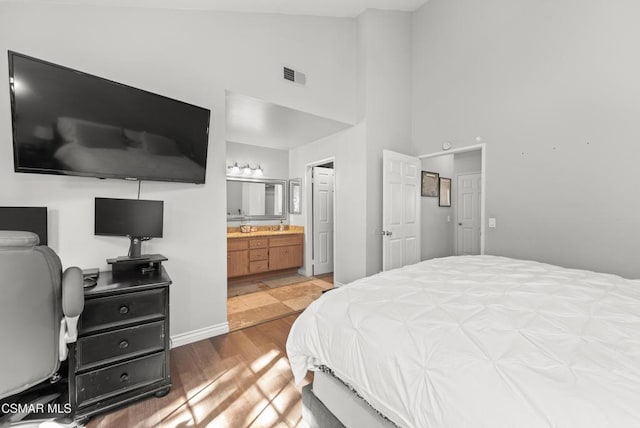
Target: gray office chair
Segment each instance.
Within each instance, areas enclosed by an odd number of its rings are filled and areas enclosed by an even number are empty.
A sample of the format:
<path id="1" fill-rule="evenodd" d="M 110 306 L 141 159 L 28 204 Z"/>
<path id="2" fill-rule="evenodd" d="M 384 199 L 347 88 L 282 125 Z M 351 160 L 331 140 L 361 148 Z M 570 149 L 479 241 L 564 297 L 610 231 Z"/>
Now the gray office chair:
<path id="1" fill-rule="evenodd" d="M 39 237 L 32 232 L 0 231 L 0 338 L 2 349 L 0 353 L 0 400 L 13 396 L 46 380 L 57 380 L 60 363 L 67 358 L 67 345 L 77 339 L 77 323 L 84 306 L 83 278 L 81 270 L 76 267 L 70 267 L 63 272 L 59 257 L 48 246 L 39 246 Z"/>

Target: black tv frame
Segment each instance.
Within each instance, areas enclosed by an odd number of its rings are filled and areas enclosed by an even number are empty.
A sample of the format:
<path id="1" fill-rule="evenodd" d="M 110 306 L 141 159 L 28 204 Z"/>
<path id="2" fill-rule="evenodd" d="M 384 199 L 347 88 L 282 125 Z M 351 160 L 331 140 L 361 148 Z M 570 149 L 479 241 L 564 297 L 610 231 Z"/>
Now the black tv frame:
<path id="1" fill-rule="evenodd" d="M 12 127 L 12 134 L 14 161 L 14 171 L 17 173 L 30 173 L 60 175 L 89 177 L 103 179 L 107 178 L 122 179 L 132 181 L 143 181 L 180 182 L 198 184 L 204 184 L 206 179 L 206 169 L 208 154 L 208 146 L 209 134 L 211 123 L 211 112 L 209 109 L 159 94 L 111 80 L 78 70 L 10 50 L 8 52 L 9 83 Z M 205 137 L 207 142 L 204 148 L 204 166 L 205 174 L 201 181 L 171 178 L 166 179 L 155 177 L 136 176 L 117 174 L 96 174 L 77 171 L 42 168 L 22 167 L 18 165 L 18 151 L 16 139 L 17 132 L 15 122 L 15 88 L 13 84 L 14 78 L 14 68 L 13 57 L 20 57 L 54 67 L 92 78 L 131 90 L 137 91 L 204 110 L 208 113 L 208 124 Z"/>

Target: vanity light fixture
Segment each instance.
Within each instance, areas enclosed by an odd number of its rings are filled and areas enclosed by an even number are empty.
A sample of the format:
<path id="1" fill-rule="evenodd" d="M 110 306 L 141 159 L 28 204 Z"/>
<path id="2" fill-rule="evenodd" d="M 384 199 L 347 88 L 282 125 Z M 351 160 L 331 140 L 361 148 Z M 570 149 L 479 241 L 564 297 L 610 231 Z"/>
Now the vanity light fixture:
<path id="1" fill-rule="evenodd" d="M 259 163 L 254 169 L 250 164 L 245 164 L 241 166 L 236 162 L 232 165 L 227 166 L 227 175 L 256 176 L 260 177 L 264 175 L 264 171 Z"/>
<path id="2" fill-rule="evenodd" d="M 227 167 L 228 173 L 233 174 L 238 174 L 240 171 L 240 169 L 237 162 L 230 166 Z"/>

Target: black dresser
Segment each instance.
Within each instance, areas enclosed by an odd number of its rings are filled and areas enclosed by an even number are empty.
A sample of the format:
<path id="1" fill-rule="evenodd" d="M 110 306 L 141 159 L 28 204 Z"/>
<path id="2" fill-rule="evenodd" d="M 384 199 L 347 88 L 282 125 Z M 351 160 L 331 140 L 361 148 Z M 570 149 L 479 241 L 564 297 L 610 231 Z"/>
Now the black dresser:
<path id="1" fill-rule="evenodd" d="M 85 308 L 79 320 L 79 333 L 77 342 L 72 346 L 69 358 L 70 401 L 75 413 L 75 419 L 81 421 L 98 413 L 105 412 L 150 395 L 162 396 L 167 394 L 171 386 L 169 354 L 170 347 L 169 334 L 169 287 L 171 280 L 162 265 L 158 262 L 141 265 L 145 270 L 133 265 L 123 271 L 101 272 L 97 283 L 94 287 L 85 289 Z"/>

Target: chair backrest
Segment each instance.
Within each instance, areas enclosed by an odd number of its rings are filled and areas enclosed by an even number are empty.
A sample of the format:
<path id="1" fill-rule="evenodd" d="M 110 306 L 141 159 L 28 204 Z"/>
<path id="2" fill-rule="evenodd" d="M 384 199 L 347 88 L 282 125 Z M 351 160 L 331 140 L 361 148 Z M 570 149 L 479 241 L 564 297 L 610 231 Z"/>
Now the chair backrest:
<path id="1" fill-rule="evenodd" d="M 52 376 L 59 369 L 58 345 L 60 322 L 62 317 L 61 290 L 62 269 L 60 259 L 49 247 L 39 246 L 38 236 L 32 232 L 0 231 L 0 339 L 2 350 L 0 354 L 0 367 L 4 367 L 0 382 L 0 399 L 22 391 Z"/>

